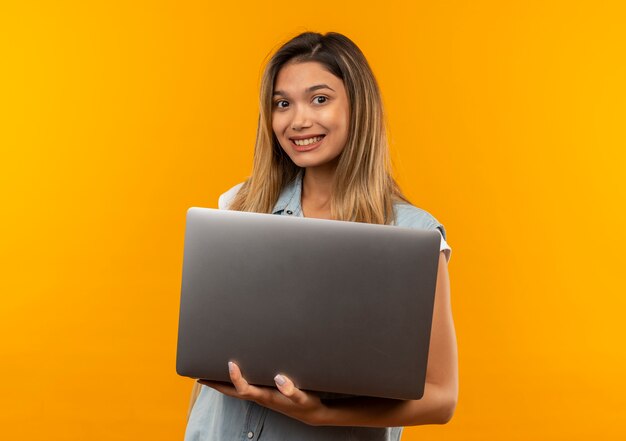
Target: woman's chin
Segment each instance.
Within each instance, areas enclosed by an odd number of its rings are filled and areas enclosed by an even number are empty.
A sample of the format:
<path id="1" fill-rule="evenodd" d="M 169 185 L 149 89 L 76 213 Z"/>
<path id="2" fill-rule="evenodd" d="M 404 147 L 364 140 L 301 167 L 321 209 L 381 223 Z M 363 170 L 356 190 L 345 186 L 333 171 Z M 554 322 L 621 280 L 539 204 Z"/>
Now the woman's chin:
<path id="1" fill-rule="evenodd" d="M 334 154 L 324 150 L 316 148 L 307 152 L 287 151 L 288 155 L 293 163 L 299 167 L 304 168 L 319 167 L 321 166 L 336 165 L 341 154 L 341 152 Z"/>
<path id="2" fill-rule="evenodd" d="M 330 160 L 326 158 L 322 159 L 306 158 L 308 159 L 300 158 L 292 158 L 292 162 L 296 165 L 301 168 L 311 168 L 332 166 L 336 166 L 337 162 L 337 158 L 330 159 Z"/>

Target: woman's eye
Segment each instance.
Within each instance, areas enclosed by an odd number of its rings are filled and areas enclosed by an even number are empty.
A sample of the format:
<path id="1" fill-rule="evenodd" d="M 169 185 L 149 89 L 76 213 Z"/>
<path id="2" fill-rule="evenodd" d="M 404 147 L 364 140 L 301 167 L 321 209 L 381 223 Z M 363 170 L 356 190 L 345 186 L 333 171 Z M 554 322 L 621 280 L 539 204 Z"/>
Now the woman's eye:
<path id="1" fill-rule="evenodd" d="M 275 102 L 275 106 L 279 108 L 285 108 L 285 106 L 281 106 L 281 103 L 284 103 L 288 105 L 287 101 L 283 100 L 282 100 Z"/>
<path id="2" fill-rule="evenodd" d="M 322 99 L 322 101 L 316 101 L 320 104 L 322 104 L 326 102 L 327 101 L 327 97 L 323 96 L 318 96 L 313 99 L 316 100 Z"/>

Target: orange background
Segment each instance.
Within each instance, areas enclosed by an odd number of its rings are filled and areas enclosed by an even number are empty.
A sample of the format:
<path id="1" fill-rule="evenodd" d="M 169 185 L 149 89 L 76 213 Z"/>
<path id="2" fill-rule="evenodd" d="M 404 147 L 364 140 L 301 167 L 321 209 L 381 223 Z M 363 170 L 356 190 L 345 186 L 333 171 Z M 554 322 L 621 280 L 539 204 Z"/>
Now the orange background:
<path id="1" fill-rule="evenodd" d="M 218 195 L 249 174 L 256 127 L 259 78 L 264 57 L 285 40 L 304 30 L 343 32 L 365 52 L 380 82 L 389 118 L 393 155 L 400 183 L 414 203 L 432 213 L 446 226 L 452 251 L 450 275 L 460 360 L 460 398 L 454 419 L 447 425 L 408 428 L 404 440 L 541 440 L 626 439 L 626 387 L 624 247 L 626 80 L 626 16 L 622 1 L 505 1 L 385 2 L 381 5 L 323 0 L 307 4 L 286 1 L 235 3 L 197 1 L 71 2 L 3 1 L 0 7 L 0 183 L 1 187 L 0 437 L 4 439 L 91 440 L 182 439 L 192 381 L 175 375 L 175 356 L 185 213 L 189 206 L 216 207 Z"/>

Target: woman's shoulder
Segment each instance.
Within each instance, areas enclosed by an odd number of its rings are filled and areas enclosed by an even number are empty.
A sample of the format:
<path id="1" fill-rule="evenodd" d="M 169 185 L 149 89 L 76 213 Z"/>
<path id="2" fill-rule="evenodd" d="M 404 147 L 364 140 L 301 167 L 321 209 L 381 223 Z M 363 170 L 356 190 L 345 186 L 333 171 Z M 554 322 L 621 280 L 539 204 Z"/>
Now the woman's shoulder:
<path id="1" fill-rule="evenodd" d="M 242 182 L 235 185 L 225 192 L 220 195 L 218 201 L 218 208 L 224 210 L 229 208 L 231 203 L 234 199 L 241 187 L 243 186 L 244 182 Z"/>
<path id="2" fill-rule="evenodd" d="M 440 243 L 440 250 L 444 252 L 447 261 L 449 262 L 451 255 L 451 249 L 447 242 L 445 227 L 431 214 L 428 211 L 405 202 L 398 202 L 394 204 L 395 222 L 393 223 L 397 226 L 419 229 L 436 230 L 440 232 L 442 239 Z"/>
<path id="3" fill-rule="evenodd" d="M 446 237 L 445 228 L 432 214 L 425 210 L 405 202 L 394 203 L 395 225 L 404 227 L 433 230 L 439 230 L 445 241 Z"/>

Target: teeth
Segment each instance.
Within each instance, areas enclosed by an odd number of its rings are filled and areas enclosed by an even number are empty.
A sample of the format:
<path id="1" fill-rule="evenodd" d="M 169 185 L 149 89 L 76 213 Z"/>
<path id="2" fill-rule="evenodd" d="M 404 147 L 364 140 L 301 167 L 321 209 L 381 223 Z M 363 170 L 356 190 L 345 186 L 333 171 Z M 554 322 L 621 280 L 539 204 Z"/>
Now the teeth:
<path id="1" fill-rule="evenodd" d="M 315 143 L 319 141 L 324 137 L 321 136 L 316 137 L 307 139 L 299 140 L 294 140 L 294 143 L 299 146 L 305 146 L 310 144 Z"/>

